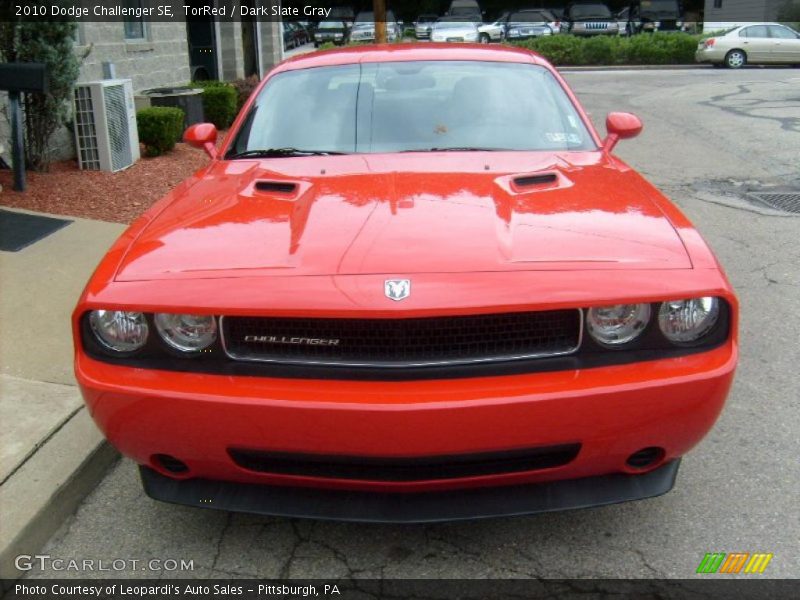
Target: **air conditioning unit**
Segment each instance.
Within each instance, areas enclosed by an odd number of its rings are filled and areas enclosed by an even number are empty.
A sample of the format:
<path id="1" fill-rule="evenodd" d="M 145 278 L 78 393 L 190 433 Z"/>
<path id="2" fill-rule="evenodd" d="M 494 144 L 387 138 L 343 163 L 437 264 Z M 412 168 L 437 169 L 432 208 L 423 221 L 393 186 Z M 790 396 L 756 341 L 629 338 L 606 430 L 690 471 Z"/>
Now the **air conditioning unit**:
<path id="1" fill-rule="evenodd" d="M 75 90 L 74 128 L 80 168 L 90 170 L 118 171 L 127 168 L 136 162 L 140 156 L 132 82 L 128 79 L 111 79 L 77 84 Z"/>

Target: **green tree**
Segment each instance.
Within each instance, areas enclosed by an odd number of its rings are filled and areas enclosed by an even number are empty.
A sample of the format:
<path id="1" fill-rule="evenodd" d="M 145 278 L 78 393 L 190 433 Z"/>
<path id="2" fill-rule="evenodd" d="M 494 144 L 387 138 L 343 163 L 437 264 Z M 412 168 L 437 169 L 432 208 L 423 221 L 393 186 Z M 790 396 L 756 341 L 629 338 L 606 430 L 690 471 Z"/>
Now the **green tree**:
<path id="1" fill-rule="evenodd" d="M 797 27 L 800 23 L 800 0 L 786 0 L 781 6 L 778 13 L 778 21 L 791 24 Z"/>
<path id="2" fill-rule="evenodd" d="M 49 83 L 48 94 L 26 93 L 22 102 L 24 114 L 25 157 L 27 166 L 35 170 L 46 170 L 50 162 L 50 141 L 55 132 L 72 118 L 70 102 L 73 88 L 79 76 L 80 63 L 85 56 L 79 58 L 73 50 L 77 26 L 74 20 L 47 21 L 32 17 L 21 18 L 12 13 L 10 2 L 0 15 L 0 60 L 11 62 L 40 62 L 46 65 Z M 53 0 L 48 5 L 63 5 L 72 4 L 65 0 Z M 34 5 L 34 1 L 28 0 L 24 4 Z"/>

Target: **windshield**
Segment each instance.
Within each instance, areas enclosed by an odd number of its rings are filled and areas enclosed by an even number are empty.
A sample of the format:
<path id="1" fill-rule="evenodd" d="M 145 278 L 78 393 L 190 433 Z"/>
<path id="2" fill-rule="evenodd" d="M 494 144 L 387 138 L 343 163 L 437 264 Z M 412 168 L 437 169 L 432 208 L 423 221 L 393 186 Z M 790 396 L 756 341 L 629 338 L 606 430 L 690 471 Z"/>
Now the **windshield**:
<path id="1" fill-rule="evenodd" d="M 665 14 L 677 16 L 680 12 L 677 0 L 642 0 L 640 4 L 642 15 L 661 15 Z"/>
<path id="2" fill-rule="evenodd" d="M 480 12 L 477 8 L 473 7 L 454 7 L 449 11 L 449 15 L 454 16 L 480 16 Z"/>
<path id="3" fill-rule="evenodd" d="M 537 65 L 510 63 L 469 61 L 409 61 L 319 67 L 282 72 L 272 77 L 261 91 L 232 144 L 227 156 L 270 149 L 297 149 L 308 152 L 343 153 L 387 153 L 436 149 L 475 149 L 528 151 L 545 150 L 587 150 L 596 148 L 585 126 L 563 89 L 548 70 Z"/>
<path id="4" fill-rule="evenodd" d="M 524 11 L 512 14 L 509 19 L 509 23 L 540 23 L 547 22 L 545 15 L 539 12 Z"/>
<path id="5" fill-rule="evenodd" d="M 319 23 L 318 28 L 321 29 L 344 29 L 346 25 L 342 22 L 332 21 L 324 21 Z"/>
<path id="6" fill-rule="evenodd" d="M 575 19 L 602 18 L 610 18 L 611 16 L 610 10 L 603 4 L 580 4 L 574 5 L 570 8 L 570 16 Z"/>

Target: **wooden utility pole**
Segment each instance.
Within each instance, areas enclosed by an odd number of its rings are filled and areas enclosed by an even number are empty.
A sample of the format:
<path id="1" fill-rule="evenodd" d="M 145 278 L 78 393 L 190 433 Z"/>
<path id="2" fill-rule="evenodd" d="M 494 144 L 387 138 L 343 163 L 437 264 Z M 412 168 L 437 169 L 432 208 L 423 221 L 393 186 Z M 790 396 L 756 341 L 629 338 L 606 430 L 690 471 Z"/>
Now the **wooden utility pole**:
<path id="1" fill-rule="evenodd" d="M 386 15 L 386 7 L 385 0 L 373 0 L 373 9 L 375 24 L 375 43 L 387 43 Z"/>

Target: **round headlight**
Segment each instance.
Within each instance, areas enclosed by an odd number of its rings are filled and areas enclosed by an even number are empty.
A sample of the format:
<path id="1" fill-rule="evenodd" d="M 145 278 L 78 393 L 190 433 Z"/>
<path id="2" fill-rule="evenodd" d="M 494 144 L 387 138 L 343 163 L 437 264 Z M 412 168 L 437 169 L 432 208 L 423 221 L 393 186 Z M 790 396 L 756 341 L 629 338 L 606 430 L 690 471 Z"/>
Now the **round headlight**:
<path id="1" fill-rule="evenodd" d="M 216 320 L 213 316 L 164 313 L 157 313 L 154 317 L 156 327 L 163 340 L 171 347 L 182 352 L 198 352 L 207 348 L 216 340 L 217 334 Z"/>
<path id="2" fill-rule="evenodd" d="M 644 331 L 650 319 L 650 304 L 620 304 L 601 307 L 590 308 L 586 313 L 587 325 L 587 330 L 595 341 L 604 346 L 619 346 L 632 341 Z"/>
<path id="3" fill-rule="evenodd" d="M 127 353 L 136 351 L 143 347 L 147 340 L 149 328 L 144 314 L 140 312 L 114 311 L 103 310 L 95 310 L 89 314 L 89 324 L 95 336 L 103 347 L 117 353 Z"/>
<path id="4" fill-rule="evenodd" d="M 665 337 L 673 343 L 693 343 L 708 333 L 716 323 L 719 317 L 719 301 L 714 296 L 690 299 L 669 301 L 662 303 L 658 316 L 659 326 Z"/>

